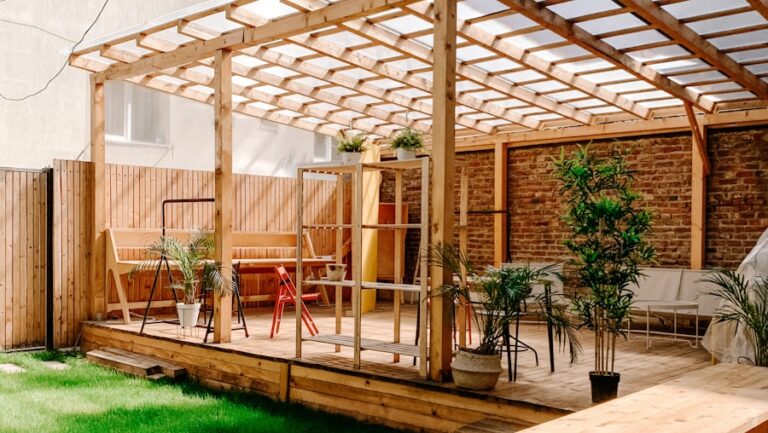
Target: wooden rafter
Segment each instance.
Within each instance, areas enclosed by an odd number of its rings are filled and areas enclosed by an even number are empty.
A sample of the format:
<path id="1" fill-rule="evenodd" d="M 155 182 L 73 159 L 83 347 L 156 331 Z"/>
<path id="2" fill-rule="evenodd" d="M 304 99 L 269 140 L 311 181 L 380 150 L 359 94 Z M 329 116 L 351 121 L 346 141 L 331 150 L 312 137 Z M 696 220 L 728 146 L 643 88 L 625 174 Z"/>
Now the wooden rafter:
<path id="1" fill-rule="evenodd" d="M 728 55 L 723 53 L 708 41 L 695 32 L 686 25 L 681 23 L 672 15 L 660 7 L 653 0 L 619 0 L 627 9 L 648 22 L 671 38 L 677 43 L 726 74 L 729 78 L 737 82 L 747 89 L 753 92 L 763 99 L 768 98 L 768 84 L 763 81 Z"/>
<path id="2" fill-rule="evenodd" d="M 504 38 L 483 30 L 480 25 L 472 24 L 466 21 L 459 20 L 457 24 L 459 35 L 495 53 L 499 56 L 524 65 L 550 78 L 616 106 L 625 111 L 643 118 L 650 118 L 651 110 L 633 101 L 609 91 L 600 85 L 585 79 L 552 63 L 533 53 L 522 49 L 504 40 Z M 406 9 L 415 11 L 429 21 L 433 18 L 433 8 L 431 3 L 421 2 L 406 7 Z"/>
<path id="3" fill-rule="evenodd" d="M 500 0 L 500 2 L 562 37 L 567 39 L 596 55 L 618 66 L 627 72 L 678 98 L 691 103 L 695 106 L 707 112 L 711 112 L 715 106 L 713 102 L 674 82 L 662 74 L 636 60 L 551 11 L 534 0 Z"/>
<path id="4" fill-rule="evenodd" d="M 526 88 L 520 87 L 509 81 L 495 76 L 475 66 L 466 63 L 458 62 L 456 69 L 457 75 L 487 88 L 507 95 L 543 109 L 577 121 L 581 123 L 588 124 L 592 122 L 592 115 L 568 105 L 560 103 L 550 97 L 542 96 Z M 419 43 L 403 37 L 397 33 L 364 19 L 359 19 L 346 22 L 343 26 L 358 35 L 372 40 L 386 47 L 418 60 L 433 64 L 432 49 Z"/>
<path id="5" fill-rule="evenodd" d="M 375 73 L 429 93 L 432 89 L 432 82 L 407 71 L 401 70 L 327 41 L 322 41 L 311 35 L 301 35 L 287 39 L 291 42 L 321 53 L 333 58 Z M 243 51 L 264 60 L 326 80 L 328 76 L 344 75 L 338 72 L 327 70 L 317 74 L 318 66 L 310 64 L 304 68 L 296 65 L 305 62 L 297 59 L 286 61 L 289 56 L 277 53 L 270 53 L 261 48 Z M 495 105 L 467 96 L 457 95 L 458 101 L 462 104 L 480 111 L 521 125 L 531 129 L 539 128 L 539 122 L 524 118 Z M 267 20 L 253 13 L 246 15 L 235 16 L 233 11 L 230 11 L 230 18 L 244 25 L 253 26 L 263 25 Z M 467 127 L 491 134 L 495 132 L 493 127 L 483 126 L 482 122 L 477 121 L 461 115 L 456 115 L 457 123 Z M 279 64 L 274 60 L 267 60 L 262 56 L 266 54 L 273 58 L 277 57 L 282 60 Z M 341 82 L 351 82 L 357 84 L 362 80 L 350 78 Z M 430 105 L 428 111 L 418 110 L 428 114 L 432 113 Z M 391 93 L 382 89 L 377 94 L 382 92 Z M 322 7 L 315 3 L 311 3 L 316 7 Z M 403 104 L 393 101 L 389 101 L 399 105 Z M 307 70 L 314 70 L 314 75 Z M 347 87 L 346 83 L 341 85 Z"/>
<path id="6" fill-rule="evenodd" d="M 255 28 L 233 30 L 215 38 L 193 42 L 185 45 L 171 52 L 155 54 L 131 63 L 113 65 L 105 70 L 94 75 L 94 79 L 99 82 L 111 79 L 119 79 L 149 73 L 156 70 L 179 66 L 212 56 L 219 49 L 236 49 L 260 44 L 318 29 L 392 8 L 406 5 L 416 0 L 342 0 L 319 10 L 291 14 Z"/>
<path id="7" fill-rule="evenodd" d="M 752 7 L 755 10 L 767 20 L 768 20 L 768 1 L 764 0 L 746 0 Z"/>

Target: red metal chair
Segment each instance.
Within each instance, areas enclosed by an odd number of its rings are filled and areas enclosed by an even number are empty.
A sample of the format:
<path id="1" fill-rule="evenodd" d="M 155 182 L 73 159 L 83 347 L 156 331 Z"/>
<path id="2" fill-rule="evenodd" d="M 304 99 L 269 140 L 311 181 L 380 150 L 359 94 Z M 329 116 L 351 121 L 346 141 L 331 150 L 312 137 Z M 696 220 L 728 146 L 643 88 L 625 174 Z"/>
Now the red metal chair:
<path id="1" fill-rule="evenodd" d="M 274 308 L 272 325 L 270 333 L 270 339 L 279 332 L 280 323 L 284 312 L 284 308 L 286 304 L 296 304 L 296 288 L 283 264 L 275 267 L 275 271 L 277 272 L 279 281 L 279 289 Z M 316 335 L 319 331 L 313 320 L 311 314 L 303 301 L 317 301 L 321 295 L 320 293 L 306 293 L 301 295 L 301 314 L 302 320 L 312 336 Z"/>

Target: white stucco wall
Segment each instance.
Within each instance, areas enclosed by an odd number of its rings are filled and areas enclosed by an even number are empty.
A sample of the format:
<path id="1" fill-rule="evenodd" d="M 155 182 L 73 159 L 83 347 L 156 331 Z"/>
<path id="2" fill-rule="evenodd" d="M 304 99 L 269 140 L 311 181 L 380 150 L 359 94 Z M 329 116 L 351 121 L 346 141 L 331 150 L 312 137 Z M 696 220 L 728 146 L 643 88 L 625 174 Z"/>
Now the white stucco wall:
<path id="1" fill-rule="evenodd" d="M 0 101 L 0 167 L 39 168 L 51 165 L 53 159 L 88 159 L 89 103 L 88 73 L 67 66 L 62 74 L 41 94 L 23 102 Z M 11 97 L 23 95 L 36 90 L 50 78 L 67 58 L 61 50 L 73 46 L 67 39 L 77 40 L 96 15 L 103 2 L 99 0 L 49 0 L 41 1 L 7 0 L 0 3 L 0 92 Z M 106 158 L 108 162 L 165 167 L 212 170 L 214 162 L 212 106 L 171 96 L 169 122 L 169 148 L 138 147 L 108 142 Z M 234 167 L 235 172 L 271 175 L 292 175 L 295 164 L 313 160 L 314 133 L 283 126 L 263 127 L 260 120 L 247 116 L 236 115 L 234 123 Z M 193 0 L 110 0 L 100 20 L 87 36 L 86 40 L 126 28 L 200 2 Z M 59 36 L 55 36 L 19 23 L 35 25 Z"/>

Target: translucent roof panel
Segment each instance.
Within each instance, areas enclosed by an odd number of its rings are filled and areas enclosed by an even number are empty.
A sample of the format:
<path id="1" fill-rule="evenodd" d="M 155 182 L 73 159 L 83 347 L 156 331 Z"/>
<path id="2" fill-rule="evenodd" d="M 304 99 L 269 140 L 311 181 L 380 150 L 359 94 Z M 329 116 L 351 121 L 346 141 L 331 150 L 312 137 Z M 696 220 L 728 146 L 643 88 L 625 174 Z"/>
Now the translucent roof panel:
<path id="1" fill-rule="evenodd" d="M 533 9 L 515 10 L 509 0 L 461 0 L 457 3 L 459 24 L 457 31 L 457 130 L 465 137 L 506 131 L 515 132 L 540 128 L 576 126 L 591 122 L 609 122 L 686 115 L 681 103 L 688 99 L 699 112 L 763 107 L 768 99 L 768 88 L 754 84 L 768 81 L 768 20 L 746 0 L 655 0 L 658 5 L 682 22 L 663 20 L 654 26 L 615 0 L 537 0 L 566 25 L 553 26 Z M 216 48 L 232 39 L 235 110 L 324 134 L 351 127 L 384 137 L 410 123 L 424 131 L 431 124 L 433 75 L 433 8 L 427 0 L 367 15 L 338 16 L 340 9 L 318 21 L 308 15 L 324 15 L 322 8 L 342 0 L 301 3 L 279 0 L 257 0 L 229 4 L 224 1 L 205 2 L 151 22 L 82 44 L 70 60 L 72 66 L 212 104 L 213 44 L 204 41 L 228 32 L 260 35 L 261 30 L 226 19 L 225 6 L 254 17 L 254 26 L 262 17 L 271 29 L 290 29 L 286 34 L 274 34 L 249 47 L 237 41 L 239 37 L 217 39 Z M 679 40 L 677 25 L 686 25 L 713 45 L 697 47 Z M 605 43 L 590 47 L 589 34 Z M 728 55 L 738 63 L 717 61 Z M 313 8 L 308 13 L 300 4 Z M 140 61 L 137 70 L 129 66 Z"/>
<path id="2" fill-rule="evenodd" d="M 602 12 L 619 8 L 618 4 L 612 0 L 573 0 L 549 6 L 549 9 L 566 19 L 571 19 L 599 12 Z"/>
<path id="3" fill-rule="evenodd" d="M 507 9 L 506 6 L 494 0 L 466 0 L 458 3 L 457 6 L 457 12 L 459 20 L 468 20 L 502 11 Z"/>
<path id="4" fill-rule="evenodd" d="M 691 0 L 670 4 L 662 7 L 676 18 L 681 19 L 730 10 L 743 7 L 748 5 L 747 0 Z"/>

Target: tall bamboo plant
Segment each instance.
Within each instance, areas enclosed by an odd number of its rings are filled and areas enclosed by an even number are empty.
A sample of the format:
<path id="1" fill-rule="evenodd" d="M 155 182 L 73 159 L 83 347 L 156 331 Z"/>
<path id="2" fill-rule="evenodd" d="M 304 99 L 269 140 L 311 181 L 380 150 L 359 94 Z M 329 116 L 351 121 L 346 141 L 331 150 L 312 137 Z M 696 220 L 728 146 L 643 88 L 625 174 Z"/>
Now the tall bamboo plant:
<path id="1" fill-rule="evenodd" d="M 568 348 L 572 363 L 578 358 L 581 348 L 578 338 L 577 326 L 569 320 L 566 305 L 555 297 L 547 309 L 545 294 L 533 294 L 533 285 L 547 283 L 558 277 L 554 272 L 555 266 L 534 269 L 528 266 L 499 269 L 489 269 L 481 276 L 477 269 L 461 250 L 449 244 L 438 243 L 433 247 L 430 255 L 433 263 L 450 271 L 455 278 L 451 284 L 445 284 L 438 289 L 438 294 L 447 296 L 458 304 L 471 305 L 472 321 L 481 334 L 477 348 L 463 348 L 471 352 L 482 355 L 493 355 L 499 353 L 502 339 L 509 326 L 521 311 L 524 304 L 537 306 L 536 311 L 540 312 L 552 326 L 556 337 L 563 348 Z"/>
<path id="2" fill-rule="evenodd" d="M 574 256 L 572 262 L 578 269 L 578 275 L 582 286 L 588 289 L 585 294 L 577 295 L 574 304 L 584 327 L 594 331 L 595 343 L 595 354 L 594 373 L 614 376 L 616 339 L 623 333 L 623 325 L 628 316 L 633 297 L 629 285 L 636 282 L 641 274 L 639 266 L 654 261 L 655 251 L 646 238 L 651 230 L 651 213 L 639 207 L 640 194 L 632 190 L 633 173 L 627 166 L 624 155 L 615 150 L 608 158 L 600 158 L 591 153 L 588 146 L 581 146 L 568 158 L 563 150 L 559 158 L 554 159 L 555 177 L 561 182 L 560 195 L 565 199 L 565 213 L 562 219 L 571 234 L 563 243 Z"/>
<path id="3" fill-rule="evenodd" d="M 768 277 L 762 276 L 756 278 L 751 284 L 739 273 L 729 270 L 720 270 L 708 274 L 703 280 L 715 286 L 704 294 L 717 297 L 727 302 L 715 311 L 714 321 L 735 323 L 744 328 L 747 339 L 752 347 L 755 359 L 750 360 L 755 366 L 768 367 Z"/>
<path id="4" fill-rule="evenodd" d="M 131 272 L 131 278 L 136 272 L 156 269 L 158 259 L 166 259 L 171 263 L 172 267 L 180 272 L 182 277 L 180 281 L 175 281 L 170 287 L 174 290 L 182 292 L 185 303 L 192 304 L 196 301 L 198 288 L 203 287 L 222 295 L 227 295 L 236 290 L 235 283 L 232 279 L 223 278 L 221 265 L 211 261 L 215 250 L 215 240 L 212 233 L 196 230 L 190 234 L 187 242 L 185 243 L 171 236 L 161 236 L 146 249 L 150 258 L 137 264 Z"/>

